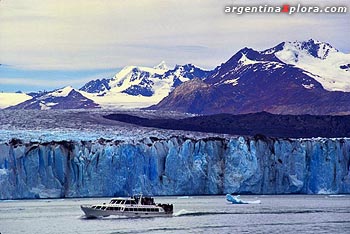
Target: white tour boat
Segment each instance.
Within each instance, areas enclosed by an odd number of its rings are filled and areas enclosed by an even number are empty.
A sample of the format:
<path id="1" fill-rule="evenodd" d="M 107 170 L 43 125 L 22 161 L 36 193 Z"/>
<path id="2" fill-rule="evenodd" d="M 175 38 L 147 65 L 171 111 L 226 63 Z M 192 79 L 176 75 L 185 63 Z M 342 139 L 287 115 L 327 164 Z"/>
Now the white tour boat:
<path id="1" fill-rule="evenodd" d="M 167 216 L 171 216 L 173 213 L 173 204 L 154 204 L 154 198 L 140 195 L 127 198 L 113 198 L 107 205 L 106 203 L 94 205 L 81 205 L 81 210 L 85 213 L 86 217 L 90 218 L 105 217 L 113 215 L 121 216 L 134 217 L 146 217 Z"/>

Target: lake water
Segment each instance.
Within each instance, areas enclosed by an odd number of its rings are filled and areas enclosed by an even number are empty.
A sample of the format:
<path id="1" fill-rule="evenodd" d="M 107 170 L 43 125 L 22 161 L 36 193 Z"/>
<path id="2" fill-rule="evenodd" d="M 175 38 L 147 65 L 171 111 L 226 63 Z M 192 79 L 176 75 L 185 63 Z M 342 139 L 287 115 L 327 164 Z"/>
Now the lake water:
<path id="1" fill-rule="evenodd" d="M 336 196 L 328 195 L 290 195 L 286 196 L 240 196 L 243 201 L 261 200 L 261 204 L 247 204 L 235 205 L 227 203 L 224 196 L 164 197 L 155 197 L 156 203 L 174 203 L 174 217 L 144 218 L 132 218 L 110 217 L 98 219 L 85 219 L 80 208 L 80 204 L 89 204 L 109 202 L 109 198 L 87 199 L 58 199 L 36 200 L 6 201 L 0 201 L 0 234 L 25 233 L 38 233 L 42 234 L 49 233 L 107 233 L 111 234 L 124 233 L 208 233 L 212 234 L 219 233 L 278 233 L 282 234 L 289 233 L 350 233 L 350 195 L 340 195 Z"/>

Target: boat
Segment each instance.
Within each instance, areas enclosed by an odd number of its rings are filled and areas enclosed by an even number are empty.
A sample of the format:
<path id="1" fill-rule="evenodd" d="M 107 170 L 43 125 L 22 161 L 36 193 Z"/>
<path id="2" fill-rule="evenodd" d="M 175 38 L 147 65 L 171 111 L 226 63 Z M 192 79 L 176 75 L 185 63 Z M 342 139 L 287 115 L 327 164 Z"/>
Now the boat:
<path id="1" fill-rule="evenodd" d="M 173 212 L 173 204 L 156 204 L 153 197 L 138 195 L 137 196 L 112 198 L 109 203 L 98 204 L 94 205 L 81 205 L 81 208 L 87 218 L 92 218 L 107 217 L 113 215 L 119 216 L 134 217 L 149 217 L 168 216 L 172 216 Z"/>
<path id="2" fill-rule="evenodd" d="M 238 195 L 226 194 L 226 199 L 227 201 L 232 203 L 233 204 L 260 204 L 261 202 L 260 200 L 250 201 L 245 201 L 240 198 L 240 195 Z"/>

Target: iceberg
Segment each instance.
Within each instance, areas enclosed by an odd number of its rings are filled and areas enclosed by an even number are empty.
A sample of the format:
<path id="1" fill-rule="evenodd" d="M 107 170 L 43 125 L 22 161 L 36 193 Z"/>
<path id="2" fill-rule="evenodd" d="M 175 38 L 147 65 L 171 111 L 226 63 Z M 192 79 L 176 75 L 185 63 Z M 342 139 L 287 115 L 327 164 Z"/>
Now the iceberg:
<path id="1" fill-rule="evenodd" d="M 247 201 L 240 199 L 240 195 L 236 195 L 236 196 L 230 194 L 226 194 L 226 199 L 227 201 L 232 203 L 233 204 L 259 204 L 262 202 L 259 200 L 251 201 Z"/>

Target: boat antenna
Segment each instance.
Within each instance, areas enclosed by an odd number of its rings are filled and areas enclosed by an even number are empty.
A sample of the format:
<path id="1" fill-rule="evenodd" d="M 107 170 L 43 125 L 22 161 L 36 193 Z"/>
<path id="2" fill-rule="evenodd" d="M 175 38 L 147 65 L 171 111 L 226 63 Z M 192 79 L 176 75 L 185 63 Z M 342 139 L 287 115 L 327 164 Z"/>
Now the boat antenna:
<path id="1" fill-rule="evenodd" d="M 139 202 L 138 200 L 139 205 L 142 205 L 142 193 L 141 191 L 140 195 Z"/>

